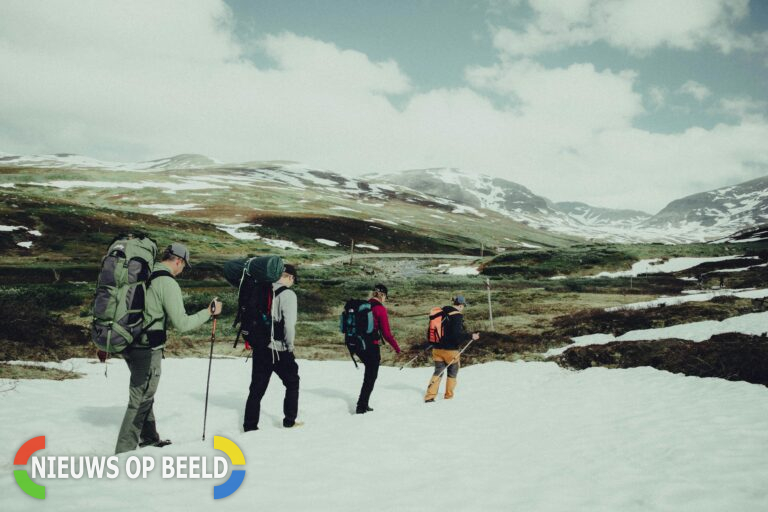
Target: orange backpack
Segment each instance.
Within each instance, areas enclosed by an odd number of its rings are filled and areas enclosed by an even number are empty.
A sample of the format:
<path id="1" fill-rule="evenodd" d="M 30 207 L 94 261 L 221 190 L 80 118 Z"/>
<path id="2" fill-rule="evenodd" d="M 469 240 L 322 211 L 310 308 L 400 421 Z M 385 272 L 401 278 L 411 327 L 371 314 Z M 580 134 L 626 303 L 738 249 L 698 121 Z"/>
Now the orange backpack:
<path id="1" fill-rule="evenodd" d="M 429 317 L 429 325 L 428 327 L 427 338 L 430 343 L 438 343 L 442 340 L 444 332 L 444 327 L 449 318 L 449 313 L 446 312 L 444 308 L 435 307 L 430 310 Z"/>

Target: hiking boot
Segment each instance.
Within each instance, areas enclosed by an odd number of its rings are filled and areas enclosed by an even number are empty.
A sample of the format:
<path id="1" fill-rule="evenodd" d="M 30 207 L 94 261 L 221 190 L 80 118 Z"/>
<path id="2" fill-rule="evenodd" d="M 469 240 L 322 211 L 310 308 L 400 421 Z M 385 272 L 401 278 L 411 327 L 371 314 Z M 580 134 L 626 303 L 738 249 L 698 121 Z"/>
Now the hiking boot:
<path id="1" fill-rule="evenodd" d="M 368 406 L 362 407 L 358 406 L 356 409 L 356 414 L 364 414 L 368 412 L 372 412 L 374 410 Z"/>
<path id="2" fill-rule="evenodd" d="M 427 403 L 434 403 L 435 401 L 435 400 L 433 397 L 432 399 L 428 399 L 423 402 Z"/>
<path id="3" fill-rule="evenodd" d="M 288 425 L 284 422 L 284 427 L 287 428 L 295 428 L 300 427 L 304 425 L 304 422 L 300 421 L 294 421 L 292 424 Z"/>
<path id="4" fill-rule="evenodd" d="M 165 440 L 157 439 L 159 440 L 141 442 L 139 446 L 142 448 L 145 447 L 156 447 L 161 448 L 167 445 L 173 444 L 172 443 L 172 441 L 167 439 Z"/>

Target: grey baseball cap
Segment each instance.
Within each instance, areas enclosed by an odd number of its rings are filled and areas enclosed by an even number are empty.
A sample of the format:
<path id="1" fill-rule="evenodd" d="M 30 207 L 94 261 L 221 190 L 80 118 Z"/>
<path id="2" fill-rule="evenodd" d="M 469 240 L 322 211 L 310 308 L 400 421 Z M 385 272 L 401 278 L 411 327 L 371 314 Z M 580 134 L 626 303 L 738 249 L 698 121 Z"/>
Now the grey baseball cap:
<path id="1" fill-rule="evenodd" d="M 468 306 L 468 305 L 464 296 L 462 295 L 457 295 L 453 300 L 453 304 L 456 305 L 461 305 Z"/>
<path id="2" fill-rule="evenodd" d="M 174 242 L 167 248 L 168 252 L 184 260 L 187 267 L 191 269 L 190 258 L 190 254 L 188 249 L 183 243 Z"/>

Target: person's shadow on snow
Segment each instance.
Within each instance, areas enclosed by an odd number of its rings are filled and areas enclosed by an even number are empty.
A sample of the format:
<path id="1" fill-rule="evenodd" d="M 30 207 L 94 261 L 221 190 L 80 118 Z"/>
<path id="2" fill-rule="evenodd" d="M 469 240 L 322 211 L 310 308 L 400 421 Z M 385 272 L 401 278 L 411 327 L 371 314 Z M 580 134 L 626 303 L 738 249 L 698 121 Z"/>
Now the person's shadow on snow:
<path id="1" fill-rule="evenodd" d="M 242 425 L 244 417 L 244 408 L 248 394 L 247 390 L 242 394 L 238 394 L 230 392 L 226 392 L 219 394 L 211 394 L 209 397 L 209 408 L 215 407 L 239 411 L 240 422 L 241 426 L 240 431 L 242 432 Z M 262 404 L 260 415 L 260 423 L 264 420 L 271 422 L 274 426 L 282 428 L 282 412 L 280 415 L 270 414 Z M 204 403 L 205 395 L 195 392 L 191 392 L 187 394 L 202 403 Z"/>
<path id="2" fill-rule="evenodd" d="M 381 387 L 385 389 L 398 390 L 402 390 L 406 391 L 413 392 L 421 396 L 425 393 L 425 388 L 420 388 L 416 386 L 411 385 L 399 384 L 389 384 Z"/>
<path id="3" fill-rule="evenodd" d="M 356 396 L 350 395 L 337 389 L 329 388 L 313 388 L 309 389 L 302 389 L 300 393 L 306 393 L 328 398 L 338 399 L 345 403 L 350 413 L 354 415 L 356 408 Z"/>
<path id="4" fill-rule="evenodd" d="M 120 424 L 125 413 L 125 405 L 120 406 L 107 406 L 103 407 L 89 406 L 79 408 L 78 413 L 82 420 L 95 426 L 104 427 L 111 427 Z"/>

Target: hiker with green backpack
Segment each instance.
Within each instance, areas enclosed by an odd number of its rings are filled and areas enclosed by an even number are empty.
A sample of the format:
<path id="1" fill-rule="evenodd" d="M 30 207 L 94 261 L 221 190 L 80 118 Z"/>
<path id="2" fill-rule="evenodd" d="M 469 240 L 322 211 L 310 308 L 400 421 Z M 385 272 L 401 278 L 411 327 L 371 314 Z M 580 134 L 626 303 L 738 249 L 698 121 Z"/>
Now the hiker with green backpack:
<path id="1" fill-rule="evenodd" d="M 114 241 L 102 263 L 94 305 L 93 340 L 101 350 L 110 354 L 120 354 L 130 369 L 129 401 L 121 426 L 115 449 L 117 454 L 133 450 L 140 446 L 163 446 L 170 444 L 170 440 L 162 440 L 157 431 L 153 409 L 154 399 L 161 373 L 161 365 L 169 324 L 181 332 L 189 331 L 199 327 L 213 317 L 221 313 L 222 303 L 214 298 L 210 306 L 192 315 L 186 315 L 181 290 L 175 279 L 189 264 L 190 256 L 187 247 L 179 243 L 173 243 L 164 250 L 159 262 L 154 262 L 157 251 L 156 243 L 145 236 L 125 236 Z"/>

